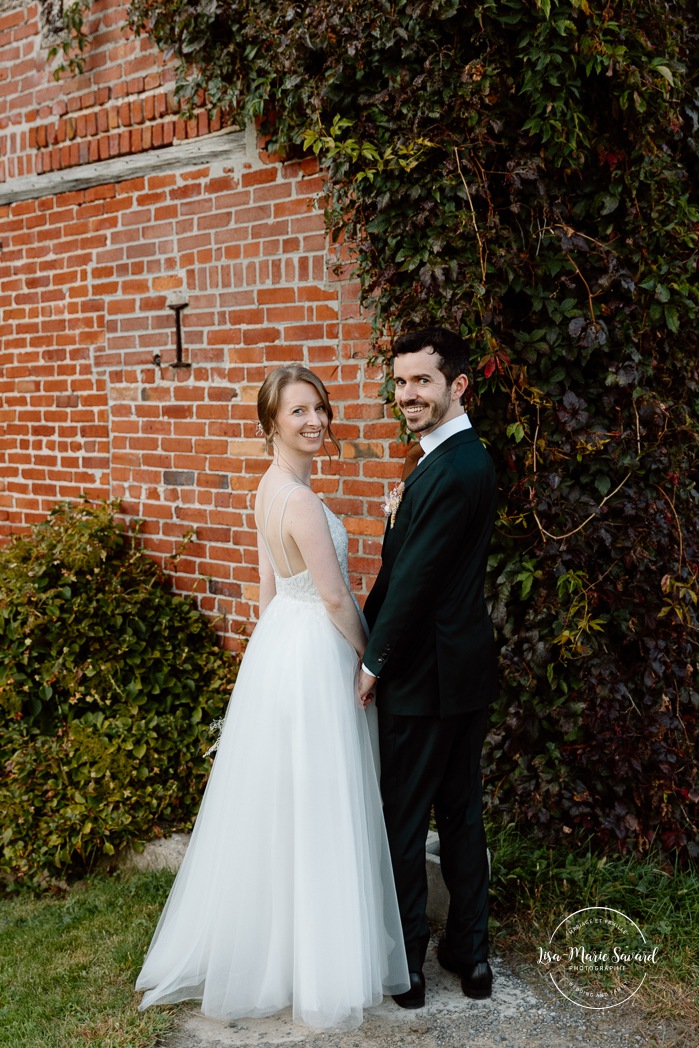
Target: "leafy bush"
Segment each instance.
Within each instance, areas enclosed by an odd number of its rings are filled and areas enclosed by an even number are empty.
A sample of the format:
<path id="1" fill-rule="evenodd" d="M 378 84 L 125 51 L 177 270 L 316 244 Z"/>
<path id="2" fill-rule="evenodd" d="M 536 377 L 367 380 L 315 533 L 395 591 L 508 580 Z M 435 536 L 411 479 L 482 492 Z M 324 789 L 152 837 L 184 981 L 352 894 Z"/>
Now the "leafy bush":
<path id="1" fill-rule="evenodd" d="M 0 551 L 0 733 L 0 808 L 3 812 L 1 875 L 11 883 L 39 886 L 60 882 L 70 873 L 89 868 L 99 855 L 112 855 L 119 846 L 189 825 L 200 799 L 210 761 L 204 757 L 208 724 L 223 712 L 235 677 L 237 658 L 219 648 L 214 632 L 192 602 L 171 594 L 158 567 L 114 520 L 115 506 L 84 503 L 58 505 L 47 520 Z"/>
<path id="2" fill-rule="evenodd" d="M 699 448 L 699 196 L 699 12 L 693 0 L 356 0 L 349 4 L 287 0 L 178 2 L 130 0 L 130 23 L 178 57 L 182 101 L 196 106 L 203 92 L 232 119 L 257 119 L 274 149 L 312 149 L 326 171 L 328 231 L 343 244 L 343 262 L 352 257 L 377 334 L 376 360 L 383 360 L 382 336 L 434 321 L 458 328 L 471 340 L 480 405 L 474 415 L 499 469 L 503 497 L 489 582 L 502 649 L 503 691 L 486 757 L 490 802 L 505 818 L 518 817 L 550 841 L 595 838 L 602 847 L 698 851 L 699 787 L 695 745 L 699 723 L 697 675 L 699 582 L 698 452 Z"/>

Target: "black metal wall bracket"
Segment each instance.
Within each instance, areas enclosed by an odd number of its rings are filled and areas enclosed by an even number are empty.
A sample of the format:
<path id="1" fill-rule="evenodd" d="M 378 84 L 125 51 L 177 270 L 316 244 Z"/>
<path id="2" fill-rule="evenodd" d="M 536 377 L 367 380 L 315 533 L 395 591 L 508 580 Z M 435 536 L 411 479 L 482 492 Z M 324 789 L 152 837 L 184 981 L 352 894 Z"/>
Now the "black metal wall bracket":
<path id="1" fill-rule="evenodd" d="M 181 313 L 190 304 L 186 301 L 167 302 L 167 307 L 174 312 L 175 318 L 176 350 L 176 360 L 168 365 L 173 368 L 191 368 L 191 363 L 183 360 L 183 349 L 182 334 Z M 161 354 L 155 353 L 153 357 L 153 362 L 159 369 L 162 365 Z"/>

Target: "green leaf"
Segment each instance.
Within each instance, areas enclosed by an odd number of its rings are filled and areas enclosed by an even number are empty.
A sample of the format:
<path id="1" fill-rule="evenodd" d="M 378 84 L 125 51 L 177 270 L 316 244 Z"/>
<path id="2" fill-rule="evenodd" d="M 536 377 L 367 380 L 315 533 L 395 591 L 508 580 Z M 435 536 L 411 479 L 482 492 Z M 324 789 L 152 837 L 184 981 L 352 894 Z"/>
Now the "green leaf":
<path id="1" fill-rule="evenodd" d="M 611 481 L 609 477 L 603 474 L 595 476 L 595 486 L 599 492 L 603 497 L 606 496 L 611 488 Z"/>
<path id="2" fill-rule="evenodd" d="M 671 71 L 667 66 L 661 64 L 652 66 L 655 70 L 657 72 L 666 79 L 669 84 L 674 87 L 675 83 L 673 75 Z"/>
<path id="3" fill-rule="evenodd" d="M 614 212 L 619 205 L 620 201 L 619 197 L 614 195 L 606 194 L 602 197 L 602 205 L 600 211 L 601 216 L 608 215 Z"/>

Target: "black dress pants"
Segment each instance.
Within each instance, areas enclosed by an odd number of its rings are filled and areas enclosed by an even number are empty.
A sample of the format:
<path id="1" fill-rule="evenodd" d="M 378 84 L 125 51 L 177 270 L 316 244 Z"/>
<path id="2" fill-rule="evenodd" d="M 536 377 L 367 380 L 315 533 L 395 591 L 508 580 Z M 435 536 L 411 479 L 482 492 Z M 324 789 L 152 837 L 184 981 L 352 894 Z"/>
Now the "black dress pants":
<path id="1" fill-rule="evenodd" d="M 450 896 L 446 936 L 452 957 L 465 969 L 488 958 L 488 864 L 482 813 L 482 781 L 480 761 L 488 716 L 488 707 L 446 718 L 396 715 L 382 712 L 379 705 L 381 780 L 385 819 L 400 909 L 409 971 L 420 971 L 431 935 L 426 917 L 427 887 L 425 845 L 433 803 L 439 836 L 442 874 Z"/>

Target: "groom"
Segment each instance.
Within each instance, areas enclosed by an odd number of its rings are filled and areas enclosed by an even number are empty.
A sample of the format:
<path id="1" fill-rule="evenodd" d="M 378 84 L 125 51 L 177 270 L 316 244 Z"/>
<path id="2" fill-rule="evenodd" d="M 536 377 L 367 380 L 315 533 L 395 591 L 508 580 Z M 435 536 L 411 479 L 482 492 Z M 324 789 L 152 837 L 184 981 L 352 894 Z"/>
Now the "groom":
<path id="1" fill-rule="evenodd" d="M 424 1006 L 425 984 L 422 969 L 430 934 L 426 914 L 427 889 L 424 847 L 433 804 L 440 840 L 441 869 L 450 897 L 447 925 L 436 955 L 441 965 L 460 976 L 463 993 L 477 1000 L 491 995 L 492 972 L 488 961 L 488 864 L 482 814 L 480 758 L 487 720 L 487 706 L 497 692 L 497 670 L 493 631 L 482 591 L 497 499 L 495 470 L 463 407 L 470 372 L 466 342 L 451 331 L 437 327 L 398 337 L 393 349 L 394 396 L 410 431 L 420 439 L 407 454 L 402 485 L 389 497 L 389 516 L 382 550 L 382 567 L 364 608 L 371 632 L 359 680 L 360 698 L 366 703 L 377 681 L 383 800 L 410 975 L 410 990 L 393 998 L 405 1009 Z"/>

